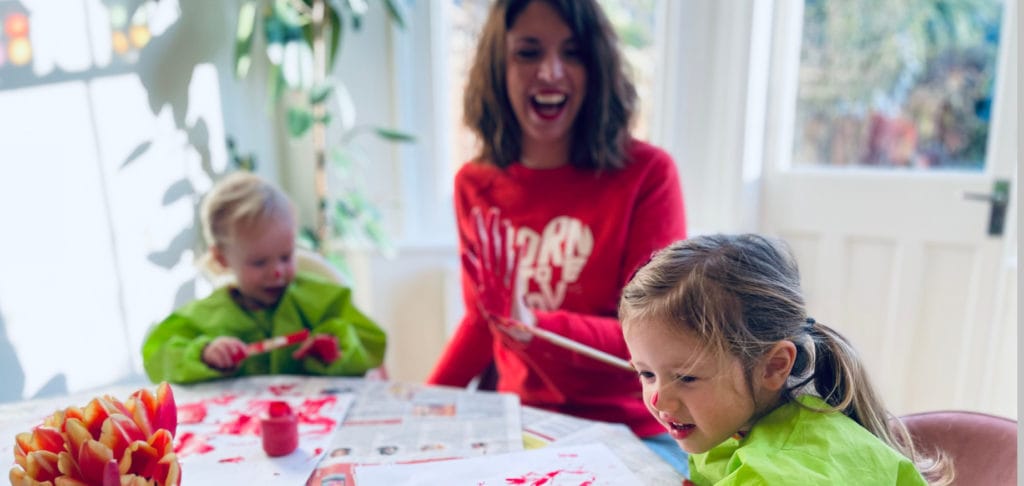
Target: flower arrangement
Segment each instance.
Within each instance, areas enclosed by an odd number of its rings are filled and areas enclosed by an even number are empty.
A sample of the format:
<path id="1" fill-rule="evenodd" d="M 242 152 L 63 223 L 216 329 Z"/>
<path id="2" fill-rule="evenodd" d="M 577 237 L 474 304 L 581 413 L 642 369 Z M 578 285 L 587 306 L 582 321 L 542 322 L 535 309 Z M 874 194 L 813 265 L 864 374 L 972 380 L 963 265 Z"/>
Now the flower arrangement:
<path id="1" fill-rule="evenodd" d="M 16 464 L 10 471 L 11 486 L 160 486 L 181 485 L 181 468 L 173 447 L 173 438 L 177 424 L 176 407 L 170 386 L 165 382 L 157 387 L 155 395 L 147 389 L 139 389 L 123 403 L 110 396 L 97 397 L 81 408 L 73 406 L 57 411 L 32 431 L 18 434 L 15 439 L 14 457 Z"/>

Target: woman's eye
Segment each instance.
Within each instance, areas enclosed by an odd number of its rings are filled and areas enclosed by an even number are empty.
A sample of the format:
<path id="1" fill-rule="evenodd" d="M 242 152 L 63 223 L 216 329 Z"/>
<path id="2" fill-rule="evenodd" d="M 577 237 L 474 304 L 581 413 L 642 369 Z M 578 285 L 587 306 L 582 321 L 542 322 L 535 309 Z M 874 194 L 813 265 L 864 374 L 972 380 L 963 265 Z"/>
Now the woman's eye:
<path id="1" fill-rule="evenodd" d="M 698 378 L 693 376 L 685 375 L 686 376 L 681 376 L 677 377 L 677 380 L 683 383 L 692 383 L 698 380 Z"/>
<path id="2" fill-rule="evenodd" d="M 569 48 L 564 50 L 563 55 L 566 59 L 571 60 L 577 61 L 581 59 L 582 53 L 580 49 L 576 48 Z"/>
<path id="3" fill-rule="evenodd" d="M 528 60 L 537 59 L 540 55 L 540 51 L 536 49 L 520 49 L 515 52 L 515 54 L 518 59 Z"/>
<path id="4" fill-rule="evenodd" d="M 641 379 L 646 381 L 654 378 L 654 374 L 652 372 L 646 371 L 638 371 L 638 375 Z"/>

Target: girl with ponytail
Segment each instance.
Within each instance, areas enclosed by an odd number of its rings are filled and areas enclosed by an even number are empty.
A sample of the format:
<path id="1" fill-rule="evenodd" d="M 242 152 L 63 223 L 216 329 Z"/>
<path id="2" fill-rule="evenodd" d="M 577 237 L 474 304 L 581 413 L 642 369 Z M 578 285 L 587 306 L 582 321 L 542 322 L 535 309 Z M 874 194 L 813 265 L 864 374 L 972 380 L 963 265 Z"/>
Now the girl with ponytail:
<path id="1" fill-rule="evenodd" d="M 622 293 L 619 310 L 625 340 L 640 379 L 647 408 L 689 455 L 691 480 L 697 485 L 768 484 L 772 485 L 847 484 L 945 485 L 952 481 L 952 469 L 944 457 L 926 457 L 916 451 L 906 429 L 885 410 L 851 344 L 830 327 L 807 316 L 795 258 L 781 242 L 757 235 L 706 235 L 674 243 L 657 253 L 635 274 Z"/>

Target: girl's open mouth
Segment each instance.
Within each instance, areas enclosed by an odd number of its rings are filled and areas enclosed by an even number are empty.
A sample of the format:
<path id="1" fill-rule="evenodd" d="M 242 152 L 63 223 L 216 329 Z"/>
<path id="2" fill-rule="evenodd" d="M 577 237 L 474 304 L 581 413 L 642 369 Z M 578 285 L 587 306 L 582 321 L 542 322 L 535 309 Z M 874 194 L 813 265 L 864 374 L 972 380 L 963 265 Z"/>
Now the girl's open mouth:
<path id="1" fill-rule="evenodd" d="M 696 428 L 696 424 L 683 424 L 675 422 L 669 422 L 669 432 L 672 437 L 677 440 L 682 440 L 689 436 Z"/>

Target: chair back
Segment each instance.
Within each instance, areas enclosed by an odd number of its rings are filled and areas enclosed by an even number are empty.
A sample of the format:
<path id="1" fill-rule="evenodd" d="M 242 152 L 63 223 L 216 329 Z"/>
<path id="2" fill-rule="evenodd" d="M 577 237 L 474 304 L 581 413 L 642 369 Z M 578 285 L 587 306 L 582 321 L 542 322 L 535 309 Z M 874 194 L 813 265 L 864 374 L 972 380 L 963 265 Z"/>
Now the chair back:
<path id="1" fill-rule="evenodd" d="M 303 248 L 298 247 L 295 249 L 296 263 L 296 270 L 302 272 L 306 272 L 314 274 L 331 282 L 346 286 L 351 286 L 347 278 L 332 264 L 317 252 Z"/>
<path id="2" fill-rule="evenodd" d="M 981 485 L 996 486 L 1017 484 L 1017 421 L 1002 417 L 982 413 L 965 411 L 934 411 L 907 415 L 900 418 L 912 436 L 917 450 L 927 454 L 939 449 L 951 459 L 955 474 L 954 485 Z"/>

